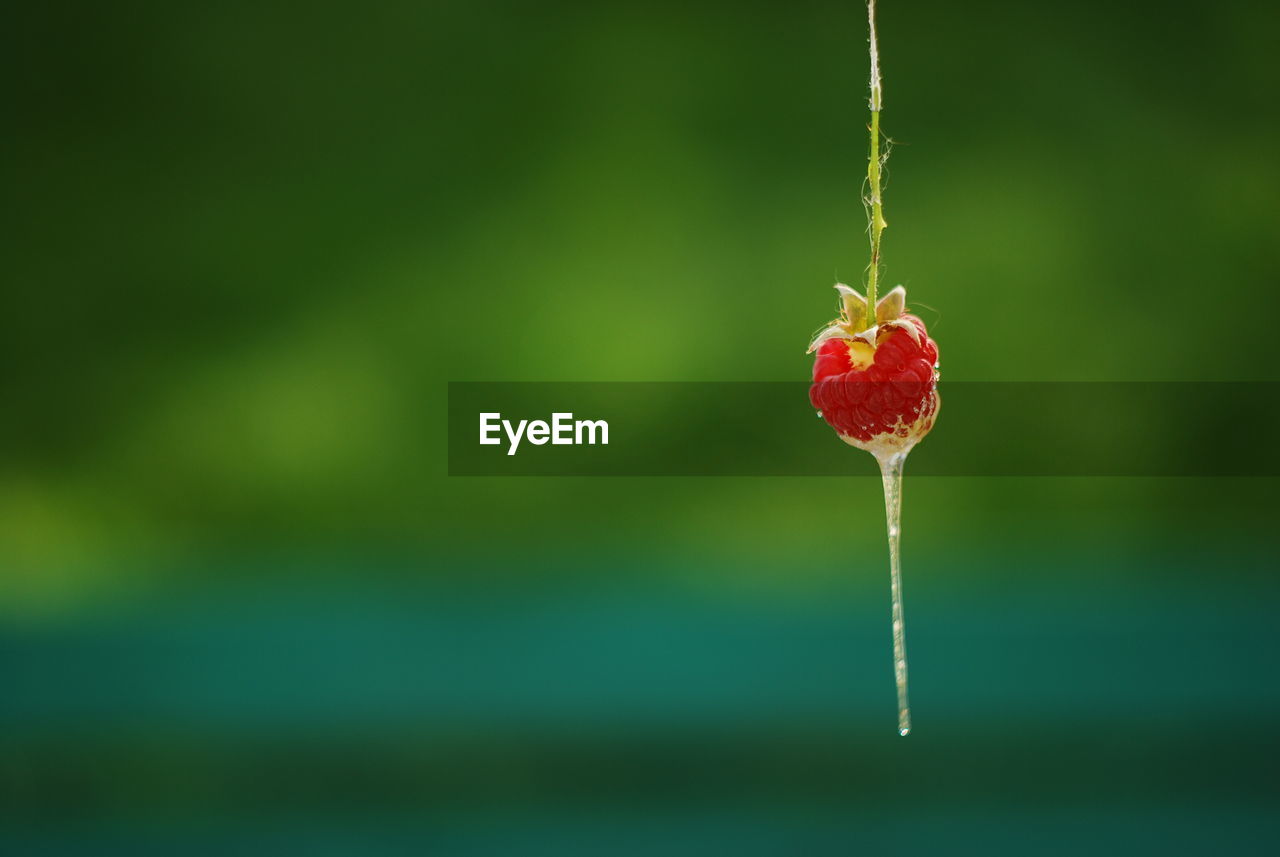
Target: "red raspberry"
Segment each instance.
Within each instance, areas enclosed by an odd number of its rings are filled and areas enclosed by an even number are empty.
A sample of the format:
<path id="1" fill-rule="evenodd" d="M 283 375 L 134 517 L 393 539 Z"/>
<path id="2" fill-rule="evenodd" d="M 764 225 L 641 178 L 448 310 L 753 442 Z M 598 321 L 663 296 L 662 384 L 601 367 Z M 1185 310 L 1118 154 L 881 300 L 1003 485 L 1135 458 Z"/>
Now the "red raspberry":
<path id="1" fill-rule="evenodd" d="M 938 410 L 937 377 L 938 350 L 919 317 L 903 313 L 906 291 L 899 286 L 876 305 L 876 325 L 863 331 L 866 300 L 851 288 L 838 284 L 844 303 L 842 317 L 821 333 L 809 350 L 817 352 L 810 395 L 811 403 L 846 443 L 877 453 L 908 450 L 931 429 Z"/>

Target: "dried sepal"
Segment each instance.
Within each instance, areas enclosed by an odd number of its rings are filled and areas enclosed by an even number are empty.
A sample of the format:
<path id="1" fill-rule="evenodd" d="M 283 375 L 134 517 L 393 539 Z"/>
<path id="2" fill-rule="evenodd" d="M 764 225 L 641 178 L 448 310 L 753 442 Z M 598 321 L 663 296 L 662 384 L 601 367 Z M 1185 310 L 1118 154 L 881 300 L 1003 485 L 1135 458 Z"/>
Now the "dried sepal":
<path id="1" fill-rule="evenodd" d="M 842 319 L 853 331 L 863 326 L 867 312 L 867 302 L 865 297 L 854 289 L 842 283 L 837 283 L 833 286 L 841 296 L 843 315 Z"/>
<path id="2" fill-rule="evenodd" d="M 902 330 L 906 332 L 917 346 L 921 343 L 920 333 L 916 325 L 904 320 L 899 319 L 882 323 L 879 327 L 884 330 Z"/>
<path id="3" fill-rule="evenodd" d="M 877 343 L 877 337 L 880 329 L 879 326 L 872 326 L 852 336 L 852 339 L 866 343 L 874 348 Z"/>
<path id="4" fill-rule="evenodd" d="M 893 289 L 877 302 L 876 309 L 876 321 L 880 324 L 898 319 L 903 313 L 905 309 L 905 288 L 900 285 Z"/>
<path id="5" fill-rule="evenodd" d="M 812 353 L 816 351 L 826 342 L 832 339 L 852 339 L 853 335 L 841 322 L 830 326 L 824 329 L 817 334 L 809 346 L 806 353 Z"/>

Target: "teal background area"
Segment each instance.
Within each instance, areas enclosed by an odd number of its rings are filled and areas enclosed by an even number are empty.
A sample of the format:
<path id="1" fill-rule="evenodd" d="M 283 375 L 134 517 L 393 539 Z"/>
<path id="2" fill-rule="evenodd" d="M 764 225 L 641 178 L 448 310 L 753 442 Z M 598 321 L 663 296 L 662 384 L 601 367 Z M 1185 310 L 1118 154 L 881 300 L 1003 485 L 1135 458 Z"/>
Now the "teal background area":
<path id="1" fill-rule="evenodd" d="M 857 284 L 867 258 L 859 193 L 865 166 L 865 23 L 859 3 L 218 3 L 125 3 L 13 5 L 0 30 L 5 122 L 0 270 L 0 852 L 24 854 L 1079 854 L 1274 853 L 1277 839 L 1277 511 L 1275 478 L 918 477 L 905 484 L 904 571 L 915 732 L 895 733 L 881 486 L 875 478 L 449 478 L 446 409 L 448 381 L 805 381 L 808 337 L 835 313 L 834 279 Z M 1277 9 L 1267 4 L 881 2 L 888 165 L 884 267 L 940 342 L 944 381 L 1229 381 L 1271 386 L 1280 247 Z M 1149 449 L 1247 464 L 1267 438 L 1249 404 L 1215 415 L 1221 431 L 1167 420 L 1150 430 Z M 974 456 L 1036 442 L 994 419 Z M 826 436 L 834 471 L 861 454 Z M 1029 412 L 1022 424 L 1073 417 Z"/>

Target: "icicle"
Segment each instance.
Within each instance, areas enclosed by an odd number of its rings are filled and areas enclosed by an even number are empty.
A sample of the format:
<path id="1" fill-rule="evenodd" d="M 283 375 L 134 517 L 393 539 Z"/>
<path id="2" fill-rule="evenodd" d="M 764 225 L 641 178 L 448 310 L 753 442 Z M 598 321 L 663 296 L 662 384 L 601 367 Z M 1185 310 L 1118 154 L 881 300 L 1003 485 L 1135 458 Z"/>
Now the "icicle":
<path id="1" fill-rule="evenodd" d="M 882 476 L 885 501 L 887 532 L 889 548 L 891 581 L 893 657 L 898 709 L 898 730 L 900 735 L 905 736 L 911 731 L 911 721 L 908 690 L 908 670 L 905 646 L 905 633 L 900 558 L 902 476 L 907 452 L 897 452 L 877 456 Z"/>

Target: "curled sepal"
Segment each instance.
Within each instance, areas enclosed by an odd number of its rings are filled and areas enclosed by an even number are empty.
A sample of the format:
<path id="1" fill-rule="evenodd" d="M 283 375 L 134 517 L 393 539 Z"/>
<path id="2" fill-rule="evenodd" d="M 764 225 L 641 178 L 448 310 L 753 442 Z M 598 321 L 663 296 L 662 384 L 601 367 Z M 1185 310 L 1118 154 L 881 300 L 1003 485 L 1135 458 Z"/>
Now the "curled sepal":
<path id="1" fill-rule="evenodd" d="M 881 329 L 880 326 L 872 326 L 855 334 L 852 338 L 857 341 L 861 341 L 866 343 L 874 348 L 877 343 L 877 338 Z"/>
<path id="2" fill-rule="evenodd" d="M 887 322 L 897 320 L 903 313 L 905 309 L 905 287 L 898 285 L 876 303 L 876 320 L 879 325 Z"/>
<path id="3" fill-rule="evenodd" d="M 817 334 L 810 344 L 807 353 L 813 353 L 825 342 L 833 338 L 853 339 L 855 334 L 863 325 L 867 312 L 867 303 L 865 297 L 854 289 L 841 282 L 834 285 L 841 298 L 841 309 L 840 316 Z"/>
<path id="4" fill-rule="evenodd" d="M 864 326 L 867 309 L 867 302 L 865 297 L 854 289 L 842 283 L 836 283 L 834 287 L 841 296 L 843 314 L 841 319 L 852 330 L 857 330 Z"/>
<path id="5" fill-rule="evenodd" d="M 838 323 L 830 326 L 818 333 L 809 346 L 806 353 L 812 353 L 816 351 L 826 342 L 832 339 L 853 339 L 853 334 L 848 331 L 844 325 Z"/>
<path id="6" fill-rule="evenodd" d="M 916 325 L 904 320 L 898 319 L 882 323 L 879 327 L 880 331 L 904 330 L 918 347 L 921 343 L 921 338 L 919 330 Z"/>

